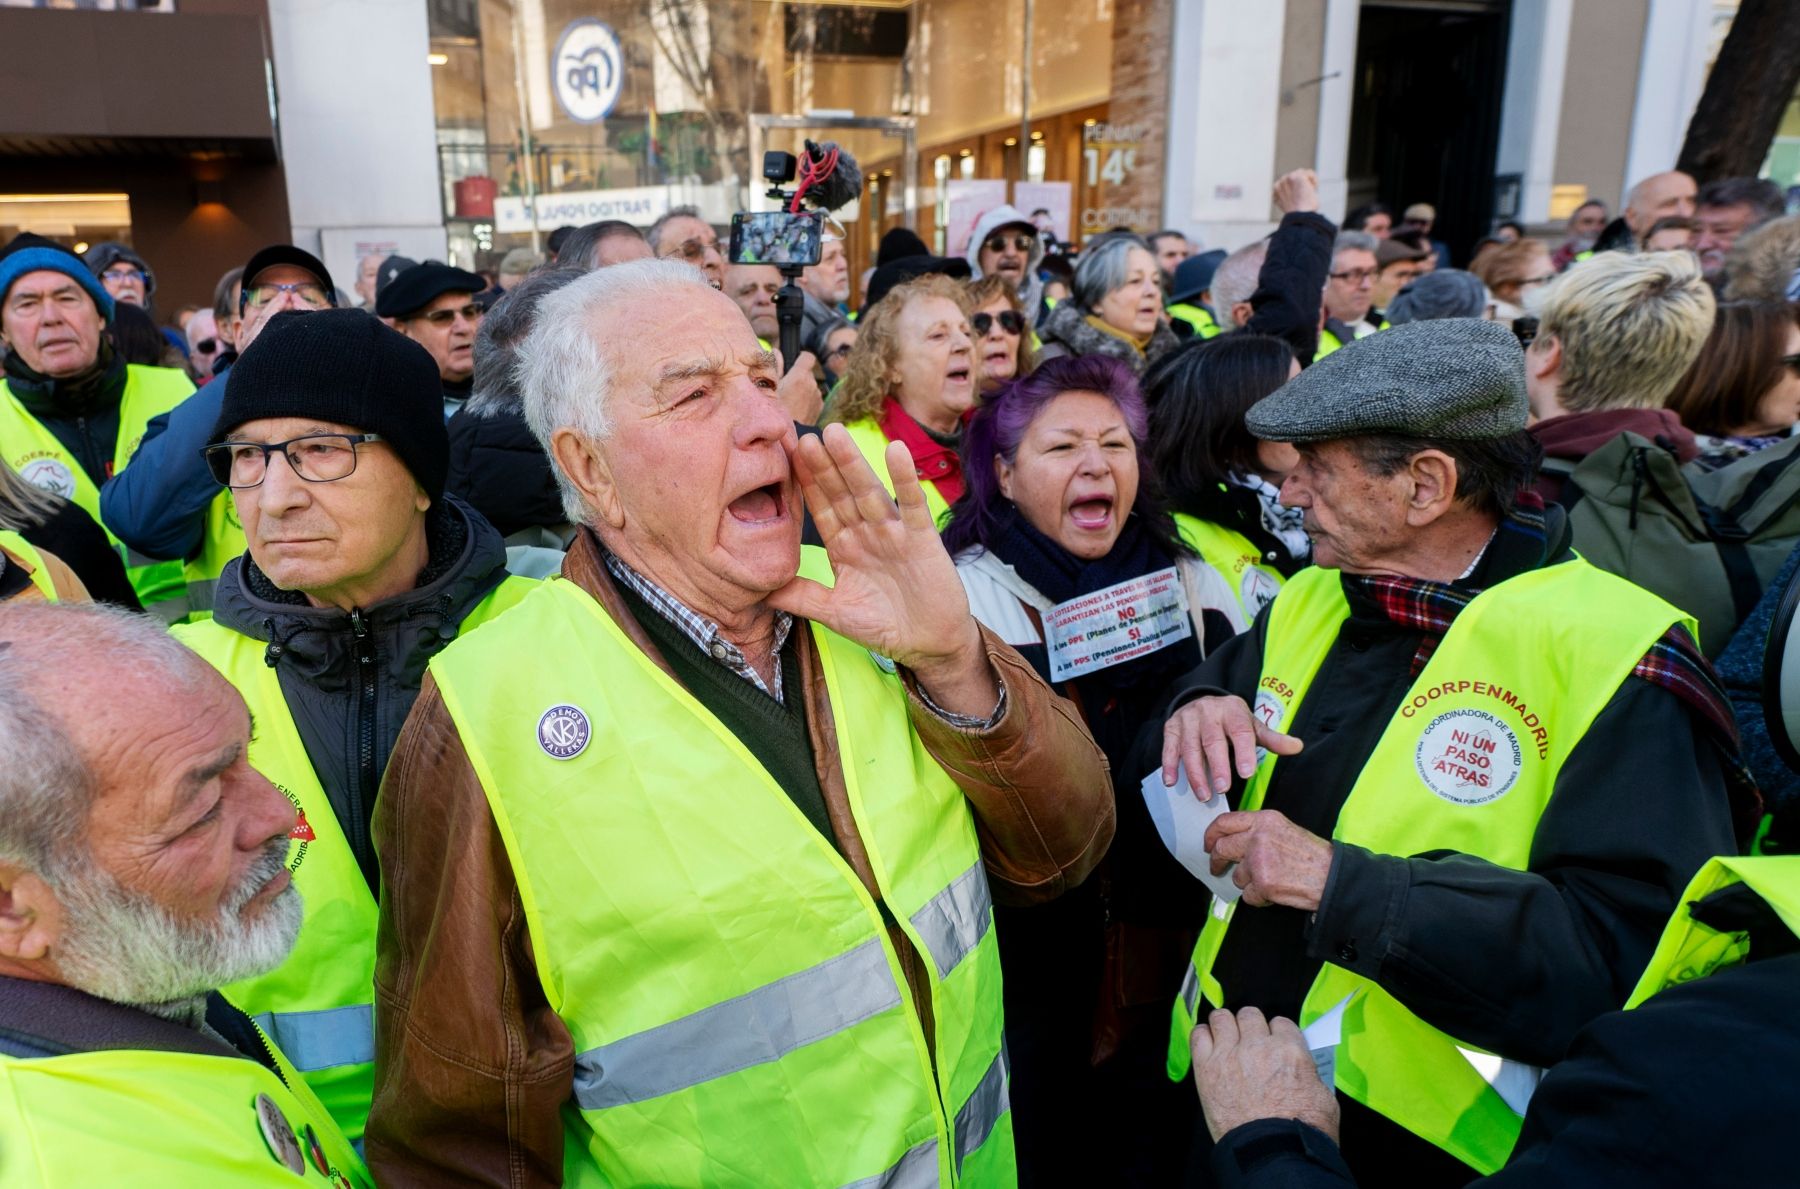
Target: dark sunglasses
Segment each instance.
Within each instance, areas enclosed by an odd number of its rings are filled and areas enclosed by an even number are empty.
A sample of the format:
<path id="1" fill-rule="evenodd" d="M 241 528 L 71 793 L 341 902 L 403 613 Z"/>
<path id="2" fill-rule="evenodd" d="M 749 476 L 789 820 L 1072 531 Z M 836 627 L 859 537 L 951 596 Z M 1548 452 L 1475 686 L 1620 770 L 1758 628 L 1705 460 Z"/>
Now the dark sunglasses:
<path id="1" fill-rule="evenodd" d="M 459 308 L 448 308 L 435 310 L 419 316 L 436 326 L 447 326 L 459 315 L 470 321 L 478 321 L 486 310 L 480 305 L 472 302 Z"/>
<path id="2" fill-rule="evenodd" d="M 988 334 L 996 320 L 1004 332 L 1017 337 L 1022 334 L 1024 327 L 1024 320 L 1017 311 L 1007 309 L 995 314 L 981 312 L 973 314 L 970 319 L 970 324 L 976 336 L 984 336 Z"/>
<path id="3" fill-rule="evenodd" d="M 1523 316 L 1512 320 L 1512 328 L 1522 346 L 1530 346 L 1537 336 L 1539 331 L 1540 319 L 1535 316 Z"/>
<path id="4" fill-rule="evenodd" d="M 214 353 L 218 345 L 216 338 L 207 338 L 197 341 L 193 346 L 193 352 L 200 354 L 210 354 Z"/>
<path id="5" fill-rule="evenodd" d="M 1009 246 L 1016 251 L 1029 253 L 1036 237 L 1019 233 L 1010 235 L 1003 233 L 998 233 L 986 239 L 984 247 L 991 252 L 1004 252 Z"/>

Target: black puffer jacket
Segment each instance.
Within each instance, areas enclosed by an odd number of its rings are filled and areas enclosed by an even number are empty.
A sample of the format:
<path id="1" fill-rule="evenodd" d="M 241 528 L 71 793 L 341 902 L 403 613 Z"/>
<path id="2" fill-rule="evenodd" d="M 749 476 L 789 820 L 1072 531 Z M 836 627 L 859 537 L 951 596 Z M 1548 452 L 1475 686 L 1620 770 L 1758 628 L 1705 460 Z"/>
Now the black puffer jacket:
<path id="1" fill-rule="evenodd" d="M 462 502 L 447 497 L 428 512 L 429 561 L 415 590 L 365 609 L 314 608 L 300 593 L 278 590 L 246 554 L 226 565 L 217 587 L 214 615 L 219 624 L 267 644 L 265 659 L 275 668 L 282 693 L 312 764 L 372 890 L 379 884 L 369 827 L 375 798 L 389 754 L 418 693 L 428 661 L 456 637 L 464 618 L 507 576 L 505 547 L 495 528 Z"/>
<path id="2" fill-rule="evenodd" d="M 563 534 L 568 528 L 551 463 L 516 406 L 502 405 L 477 397 L 457 412 L 449 422 L 450 463 L 445 489 L 470 504 L 505 537 L 540 528 Z"/>

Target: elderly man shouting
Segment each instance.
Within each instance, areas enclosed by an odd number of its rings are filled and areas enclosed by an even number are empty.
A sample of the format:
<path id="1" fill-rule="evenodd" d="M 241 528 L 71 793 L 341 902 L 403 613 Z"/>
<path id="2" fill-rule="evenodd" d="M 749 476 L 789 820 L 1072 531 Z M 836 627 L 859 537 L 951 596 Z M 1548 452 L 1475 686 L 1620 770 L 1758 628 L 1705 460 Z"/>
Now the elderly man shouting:
<path id="1" fill-rule="evenodd" d="M 902 449 L 888 452 L 898 508 L 841 429 L 798 441 L 777 395 L 778 369 L 738 309 L 689 265 L 647 260 L 593 273 L 544 298 L 521 362 L 527 418 L 553 458 L 577 533 L 561 577 L 434 659 L 377 803 L 375 831 L 384 880 L 377 968 L 377 1087 L 366 1144 L 384 1184 L 997 1185 L 1015 1180 L 998 962 L 989 896 L 1042 901 L 1081 881 L 1104 851 L 1114 825 L 1104 762 L 1076 719 L 1017 654 L 975 624 Z M 803 493 L 830 559 L 799 545 Z"/>
<path id="2" fill-rule="evenodd" d="M 1229 871 L 1243 898 L 1209 913 L 1177 1006 L 1169 1072 L 1184 1075 L 1199 1002 L 1322 1024 L 1314 1039 L 1344 1101 L 1344 1154 L 1367 1184 L 1458 1184 L 1500 1166 L 1515 1142 L 1535 1069 L 1557 1061 L 1581 1026 L 1624 1003 L 1684 885 L 1711 853 L 1735 849 L 1727 787 L 1741 770 L 1718 689 L 1679 610 L 1576 557 L 1562 513 L 1523 491 L 1533 471 L 1521 348 L 1504 327 L 1469 319 L 1412 323 L 1345 345 L 1250 410 L 1253 434 L 1298 445 L 1301 460 L 1282 487 L 1283 502 L 1303 509 L 1317 567 L 1293 577 L 1250 630 L 1217 650 L 1185 682 L 1161 748 L 1165 783 L 1182 767 L 1202 798 L 1228 792 L 1236 811 L 1215 819 L 1205 837 L 1215 875 Z"/>
<path id="3" fill-rule="evenodd" d="M 64 1187 L 99 1185 L 369 1185 L 361 1160 L 287 1060 L 254 1024 L 212 991 L 221 984 L 263 973 L 283 961 L 301 926 L 302 907 L 286 866 L 294 808 L 247 760 L 251 718 L 230 685 L 147 618 L 112 608 L 37 603 L 0 606 L 0 863 L 0 1113 L 6 1120 L 0 1151 L 0 1185 Z"/>

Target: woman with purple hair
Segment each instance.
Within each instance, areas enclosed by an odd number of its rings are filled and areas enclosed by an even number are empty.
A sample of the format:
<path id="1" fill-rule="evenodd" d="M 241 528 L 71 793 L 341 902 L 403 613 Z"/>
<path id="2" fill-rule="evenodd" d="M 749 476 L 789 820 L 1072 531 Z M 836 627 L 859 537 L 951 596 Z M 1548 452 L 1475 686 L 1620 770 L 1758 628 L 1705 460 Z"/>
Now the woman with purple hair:
<path id="1" fill-rule="evenodd" d="M 1108 860 L 1082 887 L 1043 907 L 995 909 L 1005 981 L 1008 1045 L 1013 1064 L 1013 1107 L 1021 1183 L 1175 1183 L 1191 1130 L 1192 1104 L 1163 1074 L 1169 997 L 1178 985 L 1207 899 L 1162 847 L 1125 760 L 1141 728 L 1162 722 L 1167 686 L 1233 633 L 1234 590 L 1182 542 L 1142 461 L 1147 413 L 1130 366 L 1102 356 L 1059 357 L 990 395 L 965 430 L 962 452 L 965 491 L 952 507 L 943 533 L 976 618 L 1021 652 L 1071 703 L 1108 757 L 1117 785 L 1117 834 Z M 1073 1135 L 1109 1136 L 1105 1143 L 1071 1144 Z"/>

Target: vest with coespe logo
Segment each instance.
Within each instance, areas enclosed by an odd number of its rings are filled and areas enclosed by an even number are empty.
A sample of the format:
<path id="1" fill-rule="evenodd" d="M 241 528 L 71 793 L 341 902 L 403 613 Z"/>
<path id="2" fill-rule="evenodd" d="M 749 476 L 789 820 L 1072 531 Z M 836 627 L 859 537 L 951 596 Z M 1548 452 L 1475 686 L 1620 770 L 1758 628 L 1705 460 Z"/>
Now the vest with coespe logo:
<path id="1" fill-rule="evenodd" d="M 1535 830 L 1569 754 L 1646 653 L 1673 623 L 1693 623 L 1662 600 L 1577 558 L 1513 577 L 1485 590 L 1462 609 L 1395 711 L 1340 810 L 1331 837 L 1383 854 L 1406 856 L 1437 850 L 1457 851 L 1517 870 L 1527 869 Z M 1507 1062 L 1462 1043 L 1423 1022 L 1375 983 L 1327 962 L 1305 996 L 1300 1023 L 1305 1027 L 1348 997 L 1335 1062 L 1336 1088 L 1486 1174 L 1500 1168 L 1517 1140 L 1521 1119 L 1494 1086 L 1519 1072 Z M 1288 730 L 1349 613 L 1338 570 L 1313 567 L 1290 579 L 1269 609 L 1261 673 L 1252 713 L 1276 730 Z M 1185 1077 L 1190 1061 L 1188 1041 L 1203 997 L 1216 1008 L 1234 1006 L 1212 967 L 1240 904 L 1214 903 L 1174 1009 L 1168 1063 L 1171 1078 Z M 1259 751 L 1259 764 L 1237 808 L 1259 809 L 1279 757 Z"/>
<path id="2" fill-rule="evenodd" d="M 1216 523 L 1178 512 L 1173 517 L 1182 540 L 1199 554 L 1220 576 L 1236 597 L 1246 624 L 1252 623 L 1279 591 L 1285 580 L 1279 571 L 1263 562 L 1255 546 L 1243 534 Z"/>
<path id="3" fill-rule="evenodd" d="M 124 560 L 133 589 L 146 607 L 173 621 L 185 613 L 183 566 L 180 561 L 159 561 L 136 554 L 119 542 L 101 520 L 99 488 L 49 428 L 35 418 L 0 380 L 0 456 L 28 482 L 78 505 L 106 532 L 109 540 Z M 127 368 L 127 379 L 120 401 L 118 431 L 112 456 L 113 475 L 124 470 L 137 450 L 150 420 L 173 409 L 193 393 L 193 385 L 180 370 L 131 364 Z"/>
<path id="4" fill-rule="evenodd" d="M 575 1073 L 564 1115 L 567 1184 L 1006 1186 L 1016 1182 L 1002 1028 L 1000 968 L 981 853 L 966 800 L 911 730 L 906 690 L 891 663 L 816 624 L 804 624 L 819 651 L 851 811 L 878 886 L 878 899 L 729 729 L 643 653 L 593 598 L 568 580 L 550 579 L 499 622 L 434 657 L 430 669 L 485 792 L 519 887 L 541 986 L 575 1041 Z M 895 922 L 923 958 L 934 1028 L 935 1060 L 885 921 Z M 521 661 L 554 647 L 555 664 Z M 817 574 L 822 551 L 807 549 L 810 569 Z"/>

